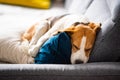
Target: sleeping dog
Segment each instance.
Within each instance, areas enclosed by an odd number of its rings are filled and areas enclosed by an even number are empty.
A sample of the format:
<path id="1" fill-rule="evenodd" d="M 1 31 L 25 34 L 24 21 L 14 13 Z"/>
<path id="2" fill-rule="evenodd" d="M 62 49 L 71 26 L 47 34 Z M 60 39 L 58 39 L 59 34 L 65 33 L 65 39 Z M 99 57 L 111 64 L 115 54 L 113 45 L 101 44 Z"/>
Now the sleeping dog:
<path id="1" fill-rule="evenodd" d="M 68 33 L 69 37 L 70 35 L 72 47 L 71 62 L 73 64 L 82 63 L 86 63 L 88 61 L 91 50 L 94 44 L 94 43 L 96 36 L 97 31 L 100 29 L 101 24 L 93 23 L 91 22 L 86 24 L 77 22 L 77 23 L 74 24 L 68 28 L 64 29 L 66 30 L 60 31 L 58 32 L 64 32 Z"/>
<path id="2" fill-rule="evenodd" d="M 29 54 L 34 57 L 35 57 L 38 52 L 38 51 L 44 42 L 50 38 L 52 36 L 56 34 L 56 30 L 58 32 L 64 32 L 68 33 L 68 34 L 71 38 L 72 47 L 71 62 L 72 64 L 79 63 L 86 63 L 88 61 L 90 52 L 94 43 L 94 42 L 96 35 L 97 30 L 100 28 L 100 24 L 89 22 L 86 18 L 76 15 L 66 15 L 68 16 L 63 16 L 59 19 L 55 20 L 53 19 L 52 27 L 50 27 L 50 19 L 47 19 L 41 23 L 38 24 L 31 27 L 26 31 L 25 32 L 22 36 L 22 40 L 25 41 L 29 41 L 30 43 L 30 47 L 28 51 L 28 55 Z M 81 23 L 82 22 L 84 23 Z"/>

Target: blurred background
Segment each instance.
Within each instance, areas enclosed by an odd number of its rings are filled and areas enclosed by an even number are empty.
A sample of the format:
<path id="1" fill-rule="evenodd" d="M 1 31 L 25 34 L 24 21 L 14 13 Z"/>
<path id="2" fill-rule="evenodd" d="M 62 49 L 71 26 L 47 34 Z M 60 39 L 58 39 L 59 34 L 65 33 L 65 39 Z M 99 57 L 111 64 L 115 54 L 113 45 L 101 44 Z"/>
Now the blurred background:
<path id="1" fill-rule="evenodd" d="M 84 5 L 88 5 L 91 1 L 92 3 L 92 0 L 83 0 L 85 1 L 81 0 L 0 0 L 0 24 L 2 29 L 1 29 L 3 32 L 3 29 L 9 29 L 14 30 L 12 29 L 18 28 L 20 27 L 21 29 L 27 27 L 25 26 L 29 26 L 35 23 L 41 19 L 47 17 L 51 16 L 52 15 L 66 14 L 71 13 L 83 14 L 85 11 L 87 6 Z M 82 5 L 82 7 L 80 7 L 78 6 Z"/>
<path id="2" fill-rule="evenodd" d="M 45 17 L 50 16 L 48 15 L 53 15 L 65 13 L 67 12 L 67 8 L 65 8 L 66 0 L 0 0 L 0 25 L 2 26 L 0 26 L 2 29 L 0 30 L 7 29 L 5 28 L 10 29 L 14 29 L 19 27 L 23 28 L 22 27 L 30 26 L 29 25 L 33 24 L 44 16 Z"/>

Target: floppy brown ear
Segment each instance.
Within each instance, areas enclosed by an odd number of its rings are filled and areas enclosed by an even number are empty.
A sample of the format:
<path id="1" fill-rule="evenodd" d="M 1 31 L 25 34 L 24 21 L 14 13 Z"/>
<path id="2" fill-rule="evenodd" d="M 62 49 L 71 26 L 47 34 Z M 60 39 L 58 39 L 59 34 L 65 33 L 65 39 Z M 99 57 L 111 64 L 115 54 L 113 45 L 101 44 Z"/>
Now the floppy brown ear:
<path id="1" fill-rule="evenodd" d="M 73 30 L 66 28 L 68 29 L 62 30 L 60 30 L 53 33 L 53 35 L 57 35 L 58 33 L 65 32 L 69 35 L 71 35 L 73 32 Z"/>
<path id="2" fill-rule="evenodd" d="M 95 26 L 94 31 L 97 32 L 101 29 L 101 26 Z"/>
<path id="3" fill-rule="evenodd" d="M 76 26 L 80 24 L 80 22 L 74 22 L 76 23 L 72 24 L 72 26 Z"/>
<path id="4" fill-rule="evenodd" d="M 62 31 L 65 32 L 69 35 L 71 36 L 74 32 L 74 27 L 68 27 L 70 28 L 66 28 L 66 29 Z"/>
<path id="5" fill-rule="evenodd" d="M 91 22 L 87 25 L 90 27 L 96 32 L 100 30 L 101 26 L 101 23 L 95 23 Z"/>

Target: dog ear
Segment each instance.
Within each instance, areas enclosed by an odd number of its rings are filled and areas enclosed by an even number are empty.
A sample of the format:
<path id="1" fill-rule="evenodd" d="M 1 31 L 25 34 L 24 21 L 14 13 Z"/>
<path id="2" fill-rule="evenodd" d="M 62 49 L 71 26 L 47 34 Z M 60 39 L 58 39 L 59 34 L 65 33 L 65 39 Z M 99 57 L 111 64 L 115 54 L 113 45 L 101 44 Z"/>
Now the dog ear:
<path id="1" fill-rule="evenodd" d="M 71 36 L 74 32 L 74 27 L 68 27 L 70 28 L 66 28 L 63 32 L 65 32 L 69 35 Z"/>
<path id="2" fill-rule="evenodd" d="M 80 24 L 80 22 L 74 22 L 76 23 L 72 24 L 72 26 L 76 26 Z"/>
<path id="3" fill-rule="evenodd" d="M 101 28 L 101 23 L 96 23 L 91 22 L 87 25 L 90 27 L 92 28 L 90 29 L 92 29 L 96 32 L 100 30 Z"/>
<path id="4" fill-rule="evenodd" d="M 67 28 L 64 30 L 60 30 L 53 33 L 53 35 L 55 35 L 62 32 L 66 32 L 68 35 L 72 35 L 72 34 L 74 30 L 74 29 L 70 27 L 71 28 Z"/>

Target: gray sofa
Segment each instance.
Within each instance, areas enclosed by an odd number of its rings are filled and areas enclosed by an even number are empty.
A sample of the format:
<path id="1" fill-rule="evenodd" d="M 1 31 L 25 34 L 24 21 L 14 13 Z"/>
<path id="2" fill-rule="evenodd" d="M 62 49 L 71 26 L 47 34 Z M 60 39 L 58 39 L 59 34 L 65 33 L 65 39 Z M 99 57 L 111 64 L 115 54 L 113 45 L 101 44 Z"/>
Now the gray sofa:
<path id="1" fill-rule="evenodd" d="M 97 38 L 95 42 L 95 45 L 91 53 L 90 58 L 88 63 L 84 64 L 77 64 L 73 65 L 69 64 L 0 64 L 0 80 L 66 80 L 64 79 L 69 80 L 120 80 L 120 0 L 66 0 L 65 2 L 65 6 L 68 10 L 68 12 L 72 14 L 72 13 L 83 14 L 88 17 L 91 21 L 97 22 L 101 22 L 102 24 L 101 29 L 97 35 Z"/>

